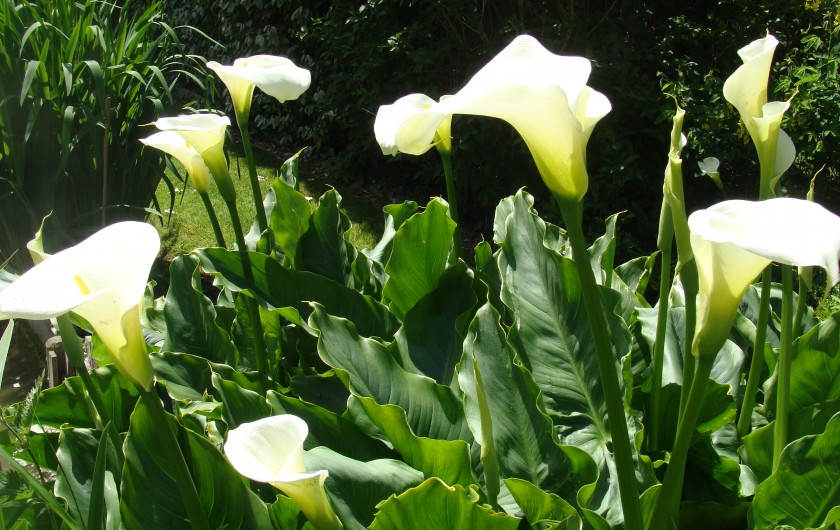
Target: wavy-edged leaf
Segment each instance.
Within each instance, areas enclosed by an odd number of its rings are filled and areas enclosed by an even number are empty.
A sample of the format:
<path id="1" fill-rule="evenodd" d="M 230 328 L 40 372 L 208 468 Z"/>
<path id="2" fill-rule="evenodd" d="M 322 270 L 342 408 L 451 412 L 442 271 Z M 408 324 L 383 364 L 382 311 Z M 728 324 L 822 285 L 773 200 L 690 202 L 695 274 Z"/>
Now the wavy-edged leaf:
<path id="1" fill-rule="evenodd" d="M 216 322 L 216 311 L 211 300 L 203 295 L 198 266 L 198 260 L 195 256 L 182 255 L 173 260 L 170 266 L 170 284 L 163 309 L 163 314 L 166 324 L 166 338 L 161 350 L 196 355 L 218 363 L 237 365 L 238 352 L 228 335 Z"/>
<path id="2" fill-rule="evenodd" d="M 405 316 L 402 326 L 395 336 L 395 343 L 403 366 L 412 371 L 421 373 L 444 385 L 451 385 L 455 372 L 455 366 L 461 356 L 463 341 L 477 301 L 474 290 L 472 273 L 462 261 L 444 271 L 436 288 L 421 299 L 414 306 Z"/>
<path id="3" fill-rule="evenodd" d="M 551 493 L 547 493 L 531 483 L 520 479 L 506 479 L 505 483 L 521 509 L 532 528 L 539 528 L 549 530 L 581 530 L 582 522 L 580 516 L 573 506 L 560 497 Z"/>
<path id="4" fill-rule="evenodd" d="M 385 267 L 385 272 L 390 276 L 383 287 L 383 294 L 391 303 L 391 307 L 400 319 L 421 299 L 435 289 L 446 266 L 455 227 L 454 221 L 447 215 L 448 206 L 442 199 L 433 199 L 427 206 L 424 212 L 414 215 L 401 226 L 395 235 L 391 255 Z"/>
<path id="5" fill-rule="evenodd" d="M 840 512 L 836 508 L 840 503 L 840 413 L 829 421 L 823 434 L 802 437 L 790 443 L 783 449 L 776 472 L 758 486 L 752 505 L 751 518 L 754 530 L 774 530 L 783 524 L 798 529 L 822 528 L 840 522 Z"/>
<path id="6" fill-rule="evenodd" d="M 348 287 L 352 287 L 354 282 L 351 267 L 356 255 L 356 250 L 346 238 L 346 233 L 350 227 L 350 222 L 346 215 L 340 208 L 341 197 L 335 189 L 328 191 L 321 196 L 318 204 L 311 216 L 311 226 L 299 239 L 298 259 L 297 263 L 301 269 L 312 272 L 333 280 Z"/>
<path id="7" fill-rule="evenodd" d="M 517 530 L 520 520 L 502 513 L 495 513 L 486 507 L 478 503 L 474 493 L 458 485 L 450 487 L 436 478 L 429 478 L 417 487 L 408 490 L 401 494 L 388 499 L 380 505 L 370 529 L 375 530 L 427 530 L 431 528 L 469 530 Z"/>
<path id="8" fill-rule="evenodd" d="M 196 249 L 203 268 L 218 275 L 225 286 L 234 290 L 248 289 L 255 295 L 258 301 L 269 309 L 291 307 L 300 314 L 304 321 L 311 312 L 311 308 L 307 302 L 314 301 L 324 306 L 329 313 L 353 321 L 361 334 L 365 336 L 377 336 L 387 340 L 392 339 L 399 323 L 387 308 L 372 298 L 315 273 L 284 268 L 275 260 L 268 256 L 257 253 L 250 254 L 254 277 L 253 284 L 245 280 L 238 253 L 216 248 Z"/>
<path id="9" fill-rule="evenodd" d="M 191 529 L 179 490 L 170 473 L 173 467 L 159 448 L 160 436 L 146 404 L 141 400 L 131 417 L 131 426 L 125 444 L 125 464 L 121 489 L 121 512 L 126 528 L 165 528 L 169 530 Z M 167 420 L 176 432 L 207 517 L 217 528 L 261 530 L 270 526 L 266 507 L 245 485 L 242 479 L 225 458 L 207 439 L 181 427 L 167 414 Z"/>
<path id="10" fill-rule="evenodd" d="M 617 524 L 622 518 L 605 401 L 591 331 L 583 303 L 575 264 L 544 244 L 546 225 L 532 209 L 533 199 L 522 191 L 515 196 L 513 209 L 507 217 L 505 236 L 498 258 L 502 279 L 502 301 L 513 311 L 514 323 L 509 336 L 524 366 L 530 370 L 542 391 L 546 410 L 554 422 L 563 443 L 582 449 L 595 460 L 600 471 L 597 483 L 583 491 L 584 504 L 607 518 L 611 524 Z M 630 336 L 624 321 L 611 310 L 618 298 L 614 292 L 602 287 L 600 291 L 605 298 L 606 316 L 616 354 L 615 369 L 619 370 L 618 359 L 630 353 Z M 644 484 L 652 481 L 652 473 L 647 464 L 640 464 L 636 471 Z M 631 417 L 628 427 L 632 439 L 635 435 L 636 427 Z"/>
<path id="11" fill-rule="evenodd" d="M 546 491 L 558 494 L 567 499 L 573 499 L 580 487 L 595 481 L 597 473 L 594 461 L 580 449 L 573 447 L 562 447 L 557 444 L 551 420 L 546 413 L 540 398 L 540 389 L 529 372 L 520 364 L 513 361 L 513 353 L 509 347 L 499 321 L 499 314 L 487 303 L 481 307 L 470 325 L 469 333 L 464 343 L 464 355 L 459 367 L 459 381 L 464 392 L 465 408 L 470 426 L 477 440 L 483 440 L 486 435 L 479 432 L 480 418 L 479 393 L 483 394 L 489 410 L 493 442 L 502 477 L 523 479 Z"/>
<path id="12" fill-rule="evenodd" d="M 375 507 L 384 500 L 420 483 L 423 479 L 422 474 L 400 461 L 385 459 L 361 462 L 338 454 L 325 447 L 317 447 L 305 453 L 304 460 L 308 470 L 326 469 L 330 472 L 324 485 L 330 496 L 332 507 L 344 525 L 345 530 L 364 530 L 372 521 Z"/>
<path id="13" fill-rule="evenodd" d="M 314 303 L 314 311 L 310 319 L 310 325 L 319 331 L 318 352 L 322 359 L 331 367 L 345 371 L 349 376 L 349 387 L 352 392 L 362 397 L 369 397 L 381 405 L 390 404 L 397 405 L 407 412 L 408 423 L 415 435 L 443 440 L 472 440 L 459 399 L 451 388 L 437 384 L 427 377 L 409 372 L 400 366 L 385 346 L 376 340 L 362 337 L 357 333 L 352 322 L 329 315 L 322 306 Z"/>

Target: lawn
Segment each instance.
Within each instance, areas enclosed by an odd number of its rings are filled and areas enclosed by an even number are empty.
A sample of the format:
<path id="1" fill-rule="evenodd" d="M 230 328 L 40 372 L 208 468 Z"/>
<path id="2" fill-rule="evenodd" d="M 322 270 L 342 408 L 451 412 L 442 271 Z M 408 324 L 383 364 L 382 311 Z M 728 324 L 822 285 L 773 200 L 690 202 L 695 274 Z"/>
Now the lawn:
<path id="1" fill-rule="evenodd" d="M 163 180 L 158 187 L 156 197 L 161 209 L 161 217 L 155 216 L 153 222 L 161 236 L 163 257 L 170 259 L 178 254 L 187 253 L 197 248 L 217 245 L 203 204 L 199 195 L 189 182 L 184 182 L 179 176 L 170 174 L 176 193 L 173 203 L 169 189 Z M 358 249 L 374 247 L 382 232 L 383 222 L 382 207 L 366 199 L 343 195 L 342 205 L 353 224 L 346 236 Z M 237 195 L 237 205 L 244 229 L 248 230 L 255 217 L 255 210 L 247 168 L 247 163 L 241 151 L 235 148 L 230 154 L 230 169 Z M 309 198 L 313 208 L 317 205 L 318 197 L 331 187 L 324 182 L 322 173 L 316 172 L 307 158 L 301 158 L 299 190 Z M 285 157 L 278 157 L 266 151 L 257 150 L 255 154 L 261 189 L 264 195 L 277 175 Z M 221 226 L 225 240 L 230 247 L 235 240 L 229 213 L 217 189 L 214 185 L 210 191 L 210 196 Z M 187 175 L 178 164 L 181 175 Z"/>

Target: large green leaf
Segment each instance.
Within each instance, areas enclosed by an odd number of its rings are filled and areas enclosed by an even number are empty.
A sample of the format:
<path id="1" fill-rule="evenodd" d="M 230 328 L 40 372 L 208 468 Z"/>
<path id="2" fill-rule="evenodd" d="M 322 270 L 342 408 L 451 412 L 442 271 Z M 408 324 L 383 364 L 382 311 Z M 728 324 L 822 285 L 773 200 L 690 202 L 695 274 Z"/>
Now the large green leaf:
<path id="1" fill-rule="evenodd" d="M 665 335 L 665 345 L 662 380 L 663 386 L 672 383 L 682 385 L 682 377 L 684 361 L 685 341 L 685 307 L 673 307 L 668 309 L 668 317 Z M 732 341 L 727 341 L 719 352 L 715 359 L 710 378 L 719 383 L 728 385 L 734 394 L 741 384 L 744 355 L 741 349 Z M 656 336 L 658 308 L 639 308 L 637 312 L 643 345 L 648 352 L 652 351 Z"/>
<path id="2" fill-rule="evenodd" d="M 384 500 L 422 482 L 423 475 L 402 462 L 386 459 L 361 462 L 338 454 L 325 447 L 318 447 L 305 453 L 306 470 L 325 469 L 329 471 L 325 486 L 329 494 L 333 508 L 347 530 L 363 530 L 372 522 L 375 507 Z"/>
<path id="3" fill-rule="evenodd" d="M 351 226 L 346 214 L 339 208 L 341 197 L 335 189 L 327 191 L 319 200 L 319 204 L 311 216 L 311 228 L 300 237 L 299 262 L 300 269 L 312 272 L 333 280 L 348 287 L 352 287 L 354 282 L 351 269 L 351 265 L 356 255 L 356 251 L 352 244 L 344 236 Z"/>
<path id="4" fill-rule="evenodd" d="M 330 313 L 353 321 L 359 332 L 365 336 L 376 336 L 391 340 L 399 324 L 389 310 L 374 299 L 329 279 L 314 273 L 283 268 L 277 261 L 266 255 L 254 253 L 250 255 L 254 277 L 254 283 L 247 282 L 244 277 L 238 253 L 215 248 L 195 250 L 205 269 L 218 274 L 225 285 L 234 290 L 250 289 L 260 303 L 270 308 L 292 308 L 300 314 L 304 320 L 312 312 L 308 302 L 313 301 L 323 305 Z"/>
<path id="5" fill-rule="evenodd" d="M 74 427 L 95 428 L 87 395 L 81 380 L 78 376 L 67 378 L 60 386 L 41 392 L 35 411 L 37 417 L 42 424 L 58 427 L 65 425 Z M 102 394 L 105 407 L 115 427 L 120 432 L 128 431 L 128 419 L 139 396 L 138 392 L 134 384 L 119 373 L 112 364 L 95 370 L 90 373 L 92 379 Z"/>
<path id="6" fill-rule="evenodd" d="M 813 328 L 794 342 L 792 354 L 789 408 L 792 413 L 809 406 L 840 398 L 840 313 L 835 313 Z M 776 402 L 775 373 L 765 386 L 765 406 L 772 418 L 775 414 Z"/>
<path id="7" fill-rule="evenodd" d="M 772 472 L 775 420 L 755 430 L 743 438 L 743 459 L 760 481 L 767 479 Z M 840 398 L 801 409 L 790 415 L 788 429 L 789 439 L 794 440 L 805 436 L 820 434 L 824 431 L 829 420 L 840 411 Z"/>
<path id="8" fill-rule="evenodd" d="M 455 227 L 454 223 L 447 213 L 448 205 L 440 199 L 433 199 L 427 206 L 424 212 L 416 214 L 402 224 L 394 237 L 392 252 L 385 269 L 389 277 L 384 286 L 383 294 L 391 303 L 391 307 L 396 315 L 401 318 L 423 297 L 434 290 L 440 281 L 440 277 L 446 267 Z"/>
<path id="9" fill-rule="evenodd" d="M 198 267 L 198 259 L 192 256 L 183 255 L 177 257 L 170 266 L 170 284 L 163 311 L 167 330 L 166 339 L 161 350 L 191 354 L 204 357 L 211 361 L 236 365 L 238 354 L 228 335 L 216 322 L 216 312 L 212 302 L 203 294 Z"/>
<path id="10" fill-rule="evenodd" d="M 561 436 L 561 443 L 578 447 L 594 458 L 600 471 L 597 483 L 583 493 L 586 505 L 604 516 L 613 524 L 620 522 L 622 517 L 605 400 L 599 380 L 599 370 L 588 320 L 582 299 L 575 264 L 544 244 L 546 225 L 532 209 L 533 199 L 520 191 L 515 197 L 513 211 L 507 216 L 505 236 L 498 259 L 503 281 L 502 300 L 513 312 L 515 321 L 508 338 L 514 344 L 524 366 L 530 370 L 543 393 L 545 407 Z M 618 298 L 613 291 L 601 288 L 605 300 L 606 316 L 616 354 L 615 371 L 619 370 L 619 359 L 630 352 L 629 332 L 623 320 L 611 310 Z M 644 485 L 652 481 L 651 470 L 641 463 L 637 471 Z M 631 437 L 635 437 L 636 427 L 631 417 L 628 427 Z"/>
<path id="11" fill-rule="evenodd" d="M 311 210 L 309 202 L 305 196 L 282 178 L 277 178 L 272 183 L 272 188 L 276 201 L 270 215 L 269 225 L 276 243 L 283 251 L 289 263 L 297 268 L 298 248 L 300 240 L 309 229 L 310 225 Z M 295 155 L 293 166 L 297 167 L 297 155 Z M 284 169 L 290 164 L 291 160 L 284 163 Z"/>
<path id="12" fill-rule="evenodd" d="M 578 513 L 573 506 L 555 494 L 547 493 L 529 482 L 519 479 L 506 479 L 505 483 L 521 509 L 532 528 L 538 528 L 548 530 L 580 530 L 582 522 Z"/>
<path id="13" fill-rule="evenodd" d="M 380 240 L 373 249 L 363 251 L 366 256 L 384 266 L 390 258 L 394 237 L 397 231 L 403 224 L 407 220 L 416 213 L 418 206 L 417 202 L 409 201 L 404 201 L 403 203 L 387 205 L 383 209 L 385 218 L 383 234 Z"/>
<path id="14" fill-rule="evenodd" d="M 131 426 L 125 444 L 125 463 L 121 488 L 121 511 L 126 528 L 165 528 L 169 530 L 191 529 L 179 490 L 171 474 L 173 467 L 159 446 L 161 438 L 146 404 L 140 400 L 131 418 Z M 214 528 L 261 530 L 270 526 L 266 507 L 245 485 L 243 480 L 222 455 L 207 439 L 181 427 L 167 414 L 167 418 L 178 439 L 200 497 L 203 509 Z"/>
<path id="15" fill-rule="evenodd" d="M 436 478 L 429 478 L 417 487 L 390 498 L 381 504 L 373 522 L 370 526 L 370 530 L 426 530 L 430 529 L 453 530 L 517 530 L 520 520 L 501 513 L 495 513 L 484 506 L 477 503 L 475 493 L 459 485 L 450 487 Z"/>
<path id="16" fill-rule="evenodd" d="M 311 449 L 317 446 L 325 446 L 347 457 L 362 461 L 395 457 L 395 453 L 380 441 L 366 436 L 356 425 L 346 418 L 328 410 L 301 400 L 270 391 L 267 395 L 266 401 L 275 413 L 281 413 L 293 414 L 304 420 L 310 429 L 304 445 L 304 449 Z"/>
<path id="17" fill-rule="evenodd" d="M 574 499 L 579 488 L 594 481 L 597 475 L 593 460 L 581 450 L 573 447 L 562 447 L 557 444 L 552 423 L 545 411 L 540 398 L 540 389 L 529 372 L 520 364 L 513 361 L 513 353 L 508 345 L 497 314 L 488 302 L 479 309 L 469 328 L 469 333 L 464 342 L 464 356 L 459 366 L 459 381 L 464 393 L 464 400 L 469 424 L 477 440 L 487 441 L 484 436 L 491 436 L 502 477 L 523 479 L 546 491 L 558 494 L 565 499 Z M 486 399 L 492 433 L 481 433 L 482 414 L 479 405 L 480 399 Z"/>
<path id="18" fill-rule="evenodd" d="M 56 477 L 55 494 L 66 501 L 69 511 L 87 528 L 102 528 L 106 519 L 102 517 L 107 513 L 109 517 L 107 529 L 119 529 L 119 502 L 115 480 L 119 480 L 120 470 L 116 465 L 117 455 L 112 445 L 108 443 L 108 437 L 87 429 L 61 429 L 60 443 L 56 453 L 60 466 Z"/>
<path id="19" fill-rule="evenodd" d="M 472 436 L 466 423 L 460 400 L 449 387 L 443 386 L 424 376 L 406 371 L 396 360 L 384 345 L 375 340 L 362 337 L 358 334 L 352 322 L 329 315 L 322 306 L 315 304 L 309 324 L 320 332 L 318 351 L 324 361 L 334 368 L 345 371 L 349 376 L 349 387 L 352 392 L 362 397 L 370 397 L 379 405 L 391 404 L 399 406 L 406 412 L 409 425 L 415 435 L 442 440 L 459 440 L 472 441 Z"/>
<path id="20" fill-rule="evenodd" d="M 403 323 L 395 338 L 395 344 L 398 349 L 403 366 L 412 371 L 421 373 L 444 385 L 451 384 L 455 371 L 455 364 L 460 360 L 463 340 L 477 300 L 473 288 L 473 276 L 463 261 L 444 271 L 436 288 L 421 299 L 405 316 Z"/>
<path id="21" fill-rule="evenodd" d="M 774 530 L 782 525 L 798 529 L 823 528 L 833 528 L 840 520 L 840 474 L 840 413 L 829 420 L 824 433 L 801 438 L 787 445 L 782 452 L 778 467 L 771 477 L 759 485 L 752 505 L 751 518 L 755 530 Z"/>
<path id="22" fill-rule="evenodd" d="M 472 472 L 470 448 L 464 440 L 440 440 L 415 435 L 408 423 L 406 411 L 396 405 L 387 404 L 379 405 L 372 398 L 354 396 L 369 418 L 387 438 L 397 452 L 401 454 L 405 462 L 423 473 L 426 478 L 437 477 L 449 484 L 460 484 L 466 487 L 476 482 Z"/>

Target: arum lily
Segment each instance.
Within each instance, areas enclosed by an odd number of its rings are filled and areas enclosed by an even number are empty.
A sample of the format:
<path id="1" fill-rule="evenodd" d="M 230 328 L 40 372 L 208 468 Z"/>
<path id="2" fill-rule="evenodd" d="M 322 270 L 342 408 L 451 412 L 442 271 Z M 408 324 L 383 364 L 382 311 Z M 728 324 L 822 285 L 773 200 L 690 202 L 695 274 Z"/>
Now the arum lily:
<path id="1" fill-rule="evenodd" d="M 123 222 L 106 227 L 75 246 L 48 257 L 24 274 L 0 293 L 0 318 L 48 319 L 73 311 L 88 321 L 109 352 L 118 370 L 147 391 L 151 386 L 153 374 L 140 324 L 141 305 L 150 269 L 159 249 L 159 237 L 156 230 L 148 224 L 137 222 Z"/>
<path id="2" fill-rule="evenodd" d="M 392 104 L 380 106 L 374 124 L 374 134 L 384 155 L 395 155 L 402 150 L 396 144 L 396 137 L 401 126 L 415 116 L 420 115 L 438 103 L 433 99 L 425 94 L 410 94 L 399 99 Z M 452 115 L 443 116 L 432 139 L 432 143 L 411 145 L 404 145 L 402 152 L 414 155 L 421 155 L 434 146 L 440 146 L 447 152 L 451 151 L 451 123 Z"/>
<path id="3" fill-rule="evenodd" d="M 284 57 L 268 55 L 257 55 L 248 57 L 236 59 L 232 65 L 223 65 L 214 61 L 207 62 L 207 67 L 214 70 L 229 90 L 238 120 L 247 120 L 252 102 L 252 97 L 255 87 L 259 87 L 262 91 L 282 102 L 296 99 L 309 88 L 311 81 L 311 75 L 309 71 L 298 67 L 290 60 Z"/>
<path id="4" fill-rule="evenodd" d="M 161 131 L 139 141 L 149 146 L 160 150 L 174 157 L 185 167 L 196 190 L 200 193 L 208 193 L 210 186 L 210 172 L 204 160 L 196 149 L 181 135 L 173 131 Z"/>
<path id="5" fill-rule="evenodd" d="M 301 419 L 292 415 L 278 415 L 243 424 L 229 432 L 224 450 L 233 467 L 242 475 L 253 480 L 272 484 L 296 502 L 310 522 L 319 530 L 342 529 L 342 525 L 331 508 L 324 487 L 324 482 L 329 472 L 325 470 L 307 472 L 304 463 L 303 443 L 308 434 L 308 425 Z"/>
<path id="6" fill-rule="evenodd" d="M 719 159 L 715 157 L 708 157 L 697 163 L 701 172 L 711 178 L 715 185 L 720 191 L 725 193 L 724 190 L 723 184 L 720 178 L 720 173 L 719 169 L 720 165 Z"/>
<path id="7" fill-rule="evenodd" d="M 384 152 L 398 151 L 411 154 L 423 153 L 435 144 L 435 138 L 443 122 L 455 114 L 479 115 L 503 119 L 511 124 L 524 139 L 547 186 L 558 198 L 579 202 L 587 191 L 588 179 L 585 163 L 585 148 L 594 125 L 612 108 L 606 97 L 585 85 L 592 67 L 590 61 L 581 57 L 566 57 L 551 53 L 532 37 L 525 35 L 518 37 L 483 68 L 456 94 L 437 102 L 414 94 L 385 112 L 377 135 Z M 396 112 L 406 107 L 412 112 Z"/>
<path id="8" fill-rule="evenodd" d="M 155 124 L 158 129 L 177 133 L 201 156 L 218 186 L 220 193 L 226 202 L 235 200 L 235 190 L 231 181 L 223 148 L 224 144 L 226 129 L 230 124 L 229 118 L 210 113 L 191 114 L 174 117 L 158 119 Z"/>
<path id="9" fill-rule="evenodd" d="M 788 102 L 767 102 L 767 88 L 773 53 L 779 41 L 769 34 L 762 39 L 757 40 L 737 51 L 744 64 L 737 69 L 726 81 L 723 88 L 724 97 L 737 109 L 756 148 L 761 166 L 761 198 L 765 199 L 776 195 L 774 190 L 779 178 L 792 164 L 796 154 L 794 145 L 790 138 L 780 127 L 784 112 L 790 107 Z"/>
<path id="10" fill-rule="evenodd" d="M 698 317 L 694 354 L 700 356 L 715 356 L 726 340 L 740 302 L 748 287 L 760 272 L 772 262 L 801 266 L 820 266 L 827 270 L 830 287 L 840 280 L 840 218 L 816 203 L 792 198 L 780 198 L 758 202 L 736 200 L 722 202 L 710 208 L 693 213 L 688 220 L 691 233 L 691 241 L 699 274 L 700 294 L 698 302 Z"/>

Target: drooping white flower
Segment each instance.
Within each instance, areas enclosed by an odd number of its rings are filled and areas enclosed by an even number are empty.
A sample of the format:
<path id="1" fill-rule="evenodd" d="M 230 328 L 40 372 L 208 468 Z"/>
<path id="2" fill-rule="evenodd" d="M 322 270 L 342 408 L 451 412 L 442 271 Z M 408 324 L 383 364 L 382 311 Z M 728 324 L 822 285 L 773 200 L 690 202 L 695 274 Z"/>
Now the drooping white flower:
<path id="1" fill-rule="evenodd" d="M 37 320 L 52 318 L 73 311 L 88 321 L 109 352 L 118 370 L 143 388 L 150 389 L 153 373 L 140 323 L 141 305 L 151 266 L 158 253 L 160 244 L 158 233 L 152 226 L 145 223 L 128 221 L 107 226 L 80 243 L 46 258 L 0 292 L 0 318 L 19 318 Z"/>
<path id="2" fill-rule="evenodd" d="M 421 154 L 433 146 L 442 122 L 455 114 L 479 115 L 503 119 L 512 125 L 524 139 L 547 186 L 561 198 L 578 202 L 588 189 L 588 176 L 585 165 L 586 145 L 595 124 L 612 109 L 607 98 L 586 85 L 592 64 L 586 58 L 560 56 L 548 51 L 533 37 L 525 35 L 518 37 L 483 68 L 457 93 L 438 102 L 420 94 L 414 94 L 403 98 L 393 105 L 380 108 L 378 140 L 385 153 L 396 151 L 412 154 Z"/>
<path id="3" fill-rule="evenodd" d="M 793 198 L 778 198 L 758 202 L 735 200 L 722 202 L 707 209 L 694 212 L 688 219 L 691 235 L 691 243 L 698 269 L 700 293 L 698 297 L 697 328 L 695 339 L 695 355 L 715 355 L 727 338 L 738 307 L 748 287 L 767 265 L 773 262 L 796 266 L 821 266 L 827 271 L 829 287 L 840 281 L 840 218 L 816 203 Z"/>
<path id="4" fill-rule="evenodd" d="M 139 141 L 149 146 L 160 150 L 174 157 L 185 167 L 196 190 L 202 193 L 208 193 L 210 186 L 210 171 L 199 152 L 182 136 L 176 132 L 170 130 L 156 133 Z"/>
<path id="5" fill-rule="evenodd" d="M 745 126 L 753 141 L 763 169 L 761 177 L 762 198 L 768 198 L 775 195 L 775 186 L 781 176 L 793 163 L 796 153 L 795 147 L 791 139 L 780 127 L 784 112 L 790 107 L 788 102 L 767 102 L 769 76 L 773 55 L 779 40 L 769 34 L 765 37 L 755 41 L 740 49 L 738 53 L 744 64 L 739 67 L 726 81 L 723 88 L 724 97 L 737 109 Z"/>
<path id="6" fill-rule="evenodd" d="M 229 90 L 238 117 L 247 119 L 251 105 L 253 92 L 256 86 L 267 94 L 282 102 L 296 99 L 308 89 L 311 83 L 311 75 L 309 70 L 298 67 L 288 58 L 270 55 L 257 55 L 249 57 L 235 59 L 233 65 L 223 65 L 214 61 L 207 62 L 207 66 L 216 72 Z"/>
<path id="7" fill-rule="evenodd" d="M 227 128 L 230 124 L 229 118 L 212 113 L 198 113 L 189 115 L 183 115 L 175 117 L 160 118 L 154 122 L 158 129 L 177 133 L 199 154 L 208 168 L 216 183 L 222 196 L 226 201 L 235 200 L 235 189 L 230 178 L 224 153 L 224 141 Z"/>
<path id="8" fill-rule="evenodd" d="M 229 432 L 224 451 L 232 465 L 240 474 L 252 480 L 272 484 L 295 501 L 309 521 L 319 530 L 343 529 L 329 502 L 323 485 L 329 471 L 323 470 L 309 472 L 305 470 L 303 444 L 308 434 L 308 426 L 303 420 L 293 415 L 278 415 L 243 424 Z"/>

